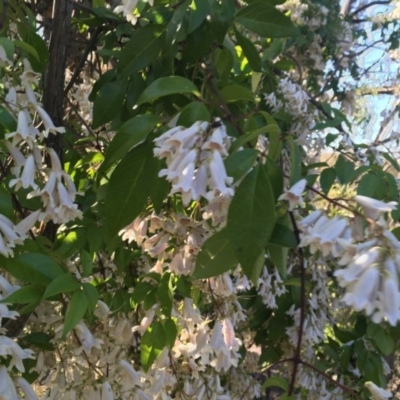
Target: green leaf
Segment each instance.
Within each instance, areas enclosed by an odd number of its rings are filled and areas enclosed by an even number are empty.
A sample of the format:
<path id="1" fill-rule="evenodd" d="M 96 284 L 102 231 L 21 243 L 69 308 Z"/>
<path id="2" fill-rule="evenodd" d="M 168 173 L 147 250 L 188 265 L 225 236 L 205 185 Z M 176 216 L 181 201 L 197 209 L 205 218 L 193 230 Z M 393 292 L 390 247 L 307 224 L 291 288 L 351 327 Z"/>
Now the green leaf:
<path id="1" fill-rule="evenodd" d="M 105 208 L 105 215 L 110 229 L 111 235 L 115 235 L 118 231 L 134 220 L 142 211 L 147 201 L 149 190 L 149 175 L 146 166 L 148 158 L 154 158 L 147 145 L 142 145 L 129 152 L 116 168 L 111 176 L 107 190 Z"/>
<path id="2" fill-rule="evenodd" d="M 251 41 L 244 36 L 235 28 L 235 36 L 239 45 L 242 49 L 244 54 L 248 61 L 253 71 L 261 72 L 261 62 L 259 53 L 256 48 L 252 41 Z"/>
<path id="3" fill-rule="evenodd" d="M 242 100 L 247 101 L 255 102 L 255 98 L 252 92 L 243 86 L 234 84 L 225 87 L 220 91 L 222 98 L 228 103 Z"/>
<path id="4" fill-rule="evenodd" d="M 0 106 L 0 139 L 4 139 L 6 133 L 10 133 L 16 131 L 17 127 L 17 122 L 14 117 L 10 114 L 8 110 L 2 106 Z"/>
<path id="5" fill-rule="evenodd" d="M 83 290 L 77 290 L 73 295 L 68 305 L 67 310 L 65 315 L 63 332 L 61 337 L 65 338 L 68 333 L 81 321 L 87 309 L 88 305 L 88 300 L 86 295 Z"/>
<path id="6" fill-rule="evenodd" d="M 93 266 L 93 260 L 91 254 L 86 251 L 82 250 L 80 253 L 80 258 L 82 269 L 82 276 L 85 277 L 86 277 L 92 274 Z"/>
<path id="7" fill-rule="evenodd" d="M 370 323 L 367 329 L 367 335 L 372 338 L 375 344 L 379 350 L 384 356 L 388 356 L 393 352 L 394 348 L 394 342 L 392 338 L 388 332 L 384 328 L 379 325 Z"/>
<path id="8" fill-rule="evenodd" d="M 268 125 L 256 130 L 253 130 L 244 134 L 234 141 L 229 150 L 230 155 L 231 154 L 235 152 L 235 151 L 246 144 L 246 143 L 256 139 L 260 135 L 265 134 L 271 132 L 280 132 L 280 130 L 278 126 L 274 124 L 270 124 Z"/>
<path id="9" fill-rule="evenodd" d="M 171 316 L 172 309 L 173 303 L 173 292 L 171 282 L 171 273 L 164 273 L 157 289 L 157 295 L 159 302 L 162 311 L 165 316 Z"/>
<path id="10" fill-rule="evenodd" d="M 177 8 L 169 22 L 167 26 L 166 35 L 166 42 L 167 52 L 170 51 L 172 46 L 178 41 L 184 38 L 180 37 L 184 29 L 185 24 L 183 22 L 184 17 L 187 10 L 192 0 L 186 0 Z M 182 35 L 185 37 L 187 35 Z"/>
<path id="11" fill-rule="evenodd" d="M 235 19 L 240 24 L 251 31 L 256 33 L 264 37 L 275 38 L 295 36 L 298 32 L 292 23 L 289 17 L 287 17 L 272 5 L 262 2 L 257 2 L 241 9 L 237 14 Z"/>
<path id="12" fill-rule="evenodd" d="M 32 253 L 25 253 L 9 259 L 2 258 L 2 266 L 16 278 L 23 282 L 45 285 L 58 276 L 65 272 L 51 259 L 47 255 Z"/>
<path id="13" fill-rule="evenodd" d="M 234 65 L 234 58 L 230 49 L 226 48 L 217 49 L 214 56 L 215 58 L 215 66 L 218 73 L 218 77 L 221 82 L 227 81 L 230 73 Z"/>
<path id="14" fill-rule="evenodd" d="M 89 283 L 86 282 L 82 284 L 82 286 L 83 290 L 87 298 L 88 302 L 88 307 L 87 307 L 89 315 L 93 315 L 94 312 L 98 302 L 99 296 L 98 289 L 97 291 L 96 287 Z"/>
<path id="15" fill-rule="evenodd" d="M 369 172 L 362 177 L 358 185 L 357 194 L 373 198 L 380 200 L 384 199 L 386 192 L 386 186 L 384 180 L 380 179 L 373 173 Z"/>
<path id="16" fill-rule="evenodd" d="M 275 202 L 283 192 L 283 176 L 280 168 L 275 161 L 273 161 L 268 155 L 265 166 L 273 191 L 274 195 Z"/>
<path id="17" fill-rule="evenodd" d="M 227 227 L 229 238 L 232 248 L 246 275 L 251 276 L 253 268 L 260 254 L 264 249 L 272 233 L 275 223 L 275 206 L 274 195 L 265 166 L 258 164 L 243 180 L 237 189 L 234 197 L 229 208 L 228 215 Z"/>
<path id="18" fill-rule="evenodd" d="M 180 275 L 176 283 L 176 288 L 181 295 L 188 298 L 191 298 L 192 296 L 191 294 L 192 284 L 188 278 L 183 275 Z"/>
<path id="19" fill-rule="evenodd" d="M 294 141 L 293 137 L 289 137 L 288 140 L 290 146 L 291 168 L 291 185 L 293 185 L 297 182 L 302 179 L 301 158 L 300 150 L 298 145 Z"/>
<path id="20" fill-rule="evenodd" d="M 35 48 L 29 44 L 22 41 L 16 40 L 15 39 L 14 44 L 15 46 L 20 48 L 24 50 L 31 55 L 38 61 L 40 60 L 39 54 Z"/>
<path id="21" fill-rule="evenodd" d="M 279 271 L 280 275 L 283 279 L 286 279 L 287 275 L 287 271 L 288 253 L 289 249 L 287 247 L 283 247 L 270 244 L 268 244 L 268 252 L 271 260 L 273 264 L 277 269 Z"/>
<path id="22" fill-rule="evenodd" d="M 73 277 L 70 273 L 66 273 L 59 276 L 52 281 L 47 287 L 44 293 L 43 298 L 45 299 L 56 295 L 62 293 L 66 293 L 74 291 L 78 289 L 80 285 Z"/>
<path id="23" fill-rule="evenodd" d="M 285 392 L 288 391 L 289 387 L 289 385 L 286 379 L 282 377 L 277 376 L 274 376 L 270 377 L 264 382 L 262 386 L 262 390 L 264 390 L 270 387 L 278 387 L 284 390 Z"/>
<path id="24" fill-rule="evenodd" d="M 226 171 L 228 176 L 233 178 L 235 182 L 241 178 L 253 167 L 259 153 L 258 150 L 252 149 L 245 149 L 233 154 L 224 160 Z"/>
<path id="25" fill-rule="evenodd" d="M 130 149 L 146 139 L 148 135 L 155 127 L 160 120 L 154 115 L 138 115 L 125 122 L 118 130 L 117 134 L 114 137 L 109 146 L 103 163 L 101 167 L 103 171 L 109 167 L 113 163 L 123 158 L 128 153 Z"/>
<path id="26" fill-rule="evenodd" d="M 200 0 L 193 0 L 189 14 L 189 20 L 187 32 L 188 34 L 196 30 L 202 23 L 206 17 L 210 12 L 210 6 L 208 1 Z"/>
<path id="27" fill-rule="evenodd" d="M 121 52 L 118 68 L 118 70 L 123 78 L 124 77 L 131 75 L 144 68 L 157 59 L 158 56 L 163 47 L 164 36 L 166 27 L 161 25 L 153 24 L 149 24 L 137 30 Z"/>
<path id="28" fill-rule="evenodd" d="M 14 43 L 9 39 L 5 37 L 0 37 L 0 46 L 2 46 L 5 52 L 8 59 L 11 60 L 13 59 L 15 50 L 14 45 Z"/>
<path id="29" fill-rule="evenodd" d="M 169 319 L 165 321 L 164 326 L 166 338 L 166 346 L 171 349 L 174 347 L 174 346 L 178 331 L 175 323 L 173 319 Z"/>
<path id="30" fill-rule="evenodd" d="M 43 296 L 44 287 L 36 283 L 34 284 L 28 285 L 21 288 L 12 293 L 4 299 L 0 300 L 0 303 L 19 304 L 38 304 Z"/>
<path id="31" fill-rule="evenodd" d="M 322 171 L 322 172 L 320 176 L 320 184 L 322 189 L 325 194 L 328 194 L 336 178 L 336 170 L 333 168 L 327 168 Z"/>
<path id="32" fill-rule="evenodd" d="M 150 328 L 145 332 L 141 340 L 141 366 L 146 373 L 163 349 L 167 344 L 167 337 L 164 328 L 160 322 L 154 322 Z"/>
<path id="33" fill-rule="evenodd" d="M 219 275 L 229 271 L 230 270 L 236 268 L 238 262 L 232 250 L 229 240 L 227 231 L 225 228 L 214 234 L 205 241 L 200 252 L 197 256 L 195 269 L 192 276 L 196 279 L 204 279 Z"/>
<path id="34" fill-rule="evenodd" d="M 200 96 L 200 94 L 196 86 L 189 80 L 185 78 L 178 76 L 172 76 L 160 78 L 151 83 L 144 91 L 139 98 L 138 105 L 155 100 L 161 97 L 173 94 L 184 93 L 191 93 Z"/>
<path id="35" fill-rule="evenodd" d="M 93 109 L 93 117 L 92 128 L 95 129 L 114 119 L 121 111 L 126 91 L 126 82 L 119 80 L 105 83 L 98 92 L 94 100 Z"/>
<path id="36" fill-rule="evenodd" d="M 192 102 L 183 108 L 181 112 L 177 121 L 177 126 L 182 125 L 180 126 L 189 127 L 198 121 L 210 121 L 210 114 L 207 108 L 203 103 L 197 102 Z"/>
<path id="37" fill-rule="evenodd" d="M 290 248 L 296 248 L 298 244 L 297 245 L 297 240 L 295 235 L 291 229 L 281 223 L 277 222 L 275 225 L 268 243 L 279 246 Z"/>
<path id="38" fill-rule="evenodd" d="M 49 351 L 53 351 L 55 349 L 54 345 L 51 342 L 52 338 L 51 336 L 43 332 L 34 332 L 24 336 L 24 340 L 37 347 L 41 349 Z"/>
<path id="39" fill-rule="evenodd" d="M 143 301 L 150 292 L 154 291 L 155 287 L 155 286 L 148 282 L 139 282 L 135 287 L 131 298 L 133 302 L 137 305 Z"/>
<path id="40" fill-rule="evenodd" d="M 341 184 L 346 184 L 350 182 L 352 177 L 353 172 L 355 167 L 353 163 L 352 162 L 347 160 L 341 154 L 338 159 L 335 165 L 335 170 L 338 178 Z"/>
<path id="41" fill-rule="evenodd" d="M 14 220 L 14 208 L 12 202 L 11 194 L 2 186 L 0 186 L 0 213 L 10 219 L 10 220 Z"/>

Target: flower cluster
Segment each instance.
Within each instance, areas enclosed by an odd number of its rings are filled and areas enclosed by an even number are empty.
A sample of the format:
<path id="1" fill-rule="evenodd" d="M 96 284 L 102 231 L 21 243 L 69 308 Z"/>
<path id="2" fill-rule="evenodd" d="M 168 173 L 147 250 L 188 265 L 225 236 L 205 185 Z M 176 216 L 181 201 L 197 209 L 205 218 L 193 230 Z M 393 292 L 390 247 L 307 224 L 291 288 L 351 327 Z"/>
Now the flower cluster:
<path id="1" fill-rule="evenodd" d="M 223 223 L 226 216 L 227 205 L 234 194 L 234 190 L 231 186 L 233 180 L 228 176 L 222 159 L 228 155 L 227 151 L 230 145 L 230 139 L 226 132 L 226 129 L 222 121 L 218 120 L 211 124 L 198 121 L 188 128 L 184 128 L 180 126 L 172 128 L 154 140 L 156 145 L 154 152 L 156 157 L 166 160 L 167 168 L 160 171 L 160 176 L 164 176 L 172 183 L 171 194 L 178 193 L 182 195 L 182 202 L 186 206 L 192 201 L 197 201 L 203 198 L 208 199 L 208 204 L 205 208 L 203 218 L 207 219 L 211 218 L 215 224 Z"/>

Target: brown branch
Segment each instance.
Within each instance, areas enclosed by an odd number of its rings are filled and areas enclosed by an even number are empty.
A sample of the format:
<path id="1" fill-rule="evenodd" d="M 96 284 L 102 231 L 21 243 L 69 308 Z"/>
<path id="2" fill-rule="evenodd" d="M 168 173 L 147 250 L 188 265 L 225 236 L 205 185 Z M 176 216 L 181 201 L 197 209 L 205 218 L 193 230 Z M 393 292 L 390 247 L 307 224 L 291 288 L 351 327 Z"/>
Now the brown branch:
<path id="1" fill-rule="evenodd" d="M 293 360 L 294 363 L 288 392 L 289 397 L 293 393 L 298 369 L 298 366 L 301 361 L 300 354 L 301 356 L 301 346 L 302 342 L 304 325 L 305 317 L 306 297 L 306 293 L 305 270 L 303 249 L 300 247 L 298 247 L 299 262 L 300 270 L 300 281 L 301 285 L 300 288 L 301 292 L 300 297 L 300 319 L 299 323 L 297 343 Z M 293 228 L 296 239 L 298 246 L 300 243 L 300 232 L 297 226 L 296 221 L 292 212 L 289 212 L 289 214 Z"/>
<path id="2" fill-rule="evenodd" d="M 365 4 L 361 6 L 349 15 L 352 16 L 353 16 L 375 5 L 389 5 L 391 2 L 391 0 L 376 0 L 378 1 L 373 1 L 370 3 Z"/>
<path id="3" fill-rule="evenodd" d="M 3 29 L 7 14 L 7 12 L 9 4 L 8 0 L 3 0 L 3 5 L 1 14 L 0 19 L 0 32 Z"/>

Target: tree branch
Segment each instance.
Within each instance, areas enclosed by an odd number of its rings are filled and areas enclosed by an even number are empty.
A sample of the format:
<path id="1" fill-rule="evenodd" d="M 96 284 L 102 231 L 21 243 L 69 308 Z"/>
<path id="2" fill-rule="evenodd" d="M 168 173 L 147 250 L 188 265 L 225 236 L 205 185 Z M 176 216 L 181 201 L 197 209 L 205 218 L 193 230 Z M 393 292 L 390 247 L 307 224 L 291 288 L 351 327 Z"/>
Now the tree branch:
<path id="1" fill-rule="evenodd" d="M 370 2 L 372 3 L 361 5 L 360 7 L 350 14 L 350 16 L 353 16 L 375 5 L 389 5 L 391 1 L 392 0 L 379 0 L 375 1 Z"/>

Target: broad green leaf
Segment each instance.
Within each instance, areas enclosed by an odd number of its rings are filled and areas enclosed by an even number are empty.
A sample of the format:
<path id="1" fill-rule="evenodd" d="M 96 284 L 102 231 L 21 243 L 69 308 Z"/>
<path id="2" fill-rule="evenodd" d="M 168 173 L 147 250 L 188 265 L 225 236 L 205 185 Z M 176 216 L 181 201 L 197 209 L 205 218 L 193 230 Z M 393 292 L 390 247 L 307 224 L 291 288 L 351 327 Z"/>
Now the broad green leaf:
<path id="1" fill-rule="evenodd" d="M 199 96 L 201 96 L 196 86 L 189 80 L 185 78 L 178 76 L 172 76 L 160 78 L 150 84 L 144 91 L 139 98 L 138 105 L 155 100 L 161 97 L 173 94 L 183 93 L 188 94 L 193 94 Z"/>
<path id="2" fill-rule="evenodd" d="M 291 185 L 293 185 L 297 182 L 302 179 L 301 158 L 300 150 L 298 145 L 294 141 L 293 137 L 289 137 L 288 140 L 290 146 L 291 168 Z"/>
<path id="3" fill-rule="evenodd" d="M 177 121 L 177 126 L 182 125 L 180 126 L 189 127 L 198 121 L 210 121 L 210 114 L 207 108 L 203 103 L 197 102 L 192 102 L 183 108 L 181 112 Z"/>
<path id="4" fill-rule="evenodd" d="M 246 28 L 264 37 L 272 38 L 289 37 L 294 36 L 298 33 L 296 29 L 289 18 L 279 11 L 272 5 L 264 2 L 257 2 L 241 9 L 236 15 L 235 20 Z"/>
<path id="5" fill-rule="evenodd" d="M 81 263 L 82 275 L 84 277 L 86 277 L 92 274 L 93 266 L 93 259 L 91 255 L 91 254 L 84 250 L 83 249 L 80 253 L 80 259 Z M 100 235 L 95 235 L 98 236 Z"/>
<path id="6" fill-rule="evenodd" d="M 277 222 L 275 225 L 270 238 L 269 241 L 270 244 L 289 248 L 296 248 L 298 244 L 297 245 L 297 240 L 295 235 L 291 229 L 281 223 Z"/>
<path id="7" fill-rule="evenodd" d="M 160 322 L 154 322 L 150 328 L 145 332 L 141 340 L 141 366 L 146 373 L 163 349 L 167 344 L 167 337 L 164 328 Z"/>
<path id="8" fill-rule="evenodd" d="M 129 152 L 116 168 L 111 176 L 107 190 L 105 208 L 105 215 L 112 235 L 117 234 L 119 230 L 134 220 L 142 211 L 147 201 L 149 190 L 149 178 L 146 168 L 147 159 L 154 156 L 144 144 Z"/>
<path id="9" fill-rule="evenodd" d="M 288 253 L 289 249 L 287 247 L 277 246 L 272 244 L 268 244 L 268 252 L 271 260 L 273 264 L 277 269 L 279 272 L 280 276 L 284 279 L 286 279 L 287 275 L 287 271 Z"/>
<path id="10" fill-rule="evenodd" d="M 157 59 L 160 52 L 163 48 L 163 40 L 166 27 L 161 25 L 153 24 L 149 24 L 137 30 L 121 52 L 120 59 L 118 66 L 118 70 L 121 74 L 122 77 L 131 75 L 144 68 Z"/>
<path id="11" fill-rule="evenodd" d="M 34 47 L 29 44 L 22 41 L 16 40 L 15 39 L 14 44 L 15 46 L 20 48 L 26 51 L 31 55 L 38 61 L 40 60 L 39 55 L 37 51 Z"/>
<path id="12" fill-rule="evenodd" d="M 252 149 L 245 149 L 233 154 L 224 160 L 226 171 L 228 176 L 233 178 L 235 182 L 241 178 L 253 167 L 259 153 L 258 150 Z"/>
<path id="13" fill-rule="evenodd" d="M 236 39 L 239 45 L 242 49 L 244 54 L 248 61 L 253 71 L 261 71 L 261 63 L 260 56 L 253 42 L 244 36 L 235 28 L 235 33 Z"/>
<path id="14" fill-rule="evenodd" d="M 0 138 L 3 139 L 6 133 L 10 133 L 16 131 L 17 127 L 17 122 L 14 117 L 10 114 L 8 110 L 2 106 L 0 106 Z"/>
<path id="15" fill-rule="evenodd" d="M 105 83 L 98 92 L 94 100 L 93 109 L 93 117 L 92 128 L 95 129 L 114 119 L 121 111 L 126 91 L 126 82 L 119 80 Z"/>
<path id="16" fill-rule="evenodd" d="M 217 49 L 215 53 L 215 66 L 218 73 L 218 77 L 221 82 L 227 82 L 230 73 L 234 65 L 234 58 L 230 49 L 226 48 Z"/>
<path id="17" fill-rule="evenodd" d="M 237 189 L 228 211 L 227 229 L 231 246 L 246 275 L 251 276 L 253 268 L 260 254 L 265 248 L 272 233 L 275 223 L 275 206 L 274 195 L 265 166 L 258 164 L 243 180 Z"/>
<path id="18" fill-rule="evenodd" d="M 265 134 L 271 132 L 280 132 L 280 130 L 278 126 L 273 124 L 269 124 L 269 125 L 263 127 L 246 133 L 234 141 L 229 150 L 230 154 L 234 153 L 236 150 L 245 145 L 245 143 L 249 142 L 256 139 L 259 135 Z"/>
<path id="19" fill-rule="evenodd" d="M 58 276 L 65 272 L 51 259 L 45 255 L 33 253 L 25 253 L 12 258 L 2 258 L 2 267 L 6 269 L 10 273 L 20 281 L 30 283 L 36 283 L 42 285 L 46 285 Z"/>
<path id="20" fill-rule="evenodd" d="M 115 135 L 108 148 L 106 154 L 105 159 L 101 167 L 103 171 L 109 167 L 113 163 L 124 157 L 129 151 L 133 147 L 139 144 L 146 139 L 148 135 L 155 127 L 160 120 L 154 115 L 138 115 L 125 122 L 118 130 L 117 134 Z"/>
<path id="21" fill-rule="evenodd" d="M 227 229 L 222 229 L 222 230 L 214 234 L 205 241 L 200 252 L 197 256 L 195 269 L 192 276 L 196 279 L 204 279 L 223 274 L 234 268 L 238 265 L 238 261 L 233 252 L 229 241 Z"/>
<path id="22" fill-rule="evenodd" d="M 288 391 L 289 387 L 289 385 L 286 379 L 282 377 L 276 376 L 270 376 L 263 384 L 262 389 L 265 390 L 266 388 L 273 387 L 278 387 L 284 390 L 284 391 Z"/>
<path id="23" fill-rule="evenodd" d="M 268 155 L 273 161 L 277 161 L 280 157 L 283 145 L 282 135 L 281 135 L 280 131 L 276 130 L 277 131 L 273 131 L 269 132 L 269 138 Z"/>
<path id="24" fill-rule="evenodd" d="M 196 30 L 202 23 L 210 11 L 209 1 L 199 0 L 193 0 L 189 14 L 189 20 L 187 32 L 188 34 Z"/>
<path id="25" fill-rule="evenodd" d="M 4 299 L 0 300 L 0 303 L 15 304 L 25 304 L 29 303 L 31 304 L 35 304 L 39 303 L 42 298 L 44 287 L 36 283 L 34 284 L 28 285 L 21 288 L 12 293 Z"/>
<path id="26" fill-rule="evenodd" d="M 186 0 L 176 9 L 174 13 L 167 26 L 166 33 L 166 39 L 165 43 L 167 48 L 167 52 L 170 51 L 172 46 L 176 44 L 175 42 L 183 40 L 186 36 L 186 34 L 181 34 L 183 33 L 185 24 L 183 20 L 186 12 L 192 0 Z"/>
<path id="27" fill-rule="evenodd" d="M 86 282 L 82 284 L 82 286 L 83 290 L 87 298 L 88 302 L 88 307 L 87 307 L 89 315 L 93 315 L 94 312 L 98 301 L 99 295 L 98 291 L 96 287 L 89 283 Z"/>
<path id="28" fill-rule="evenodd" d="M 374 173 L 370 172 L 362 177 L 358 185 L 357 194 L 373 198 L 380 200 L 384 199 L 386 192 L 386 186 L 384 180 L 380 179 Z"/>
<path id="29" fill-rule="evenodd" d="M 157 295 L 162 311 L 165 316 L 170 316 L 172 311 L 173 301 L 173 292 L 171 282 L 171 273 L 164 273 L 162 278 L 157 289 Z"/>
<path id="30" fill-rule="evenodd" d="M 166 346 L 168 346 L 168 348 L 172 349 L 175 343 L 178 331 L 175 322 L 171 319 L 167 319 L 164 324 L 165 333 L 166 337 Z"/>
<path id="31" fill-rule="evenodd" d="M 355 165 L 353 162 L 346 160 L 344 156 L 340 155 L 335 165 L 335 170 L 338 178 L 341 184 L 346 184 L 350 182 Z"/>
<path id="32" fill-rule="evenodd" d="M 0 213 L 10 219 L 10 220 L 14 220 L 14 208 L 12 202 L 11 194 L 2 186 L 0 186 Z"/>
<path id="33" fill-rule="evenodd" d="M 78 229 L 70 231 L 66 236 L 60 235 L 57 239 L 56 246 L 57 252 L 61 257 L 65 258 L 69 258 L 76 253 L 85 246 L 86 240 L 86 230 L 82 228 L 78 228 Z"/>
<path id="34" fill-rule="evenodd" d="M 325 194 L 328 194 L 336 178 L 336 170 L 333 168 L 327 168 L 322 171 L 322 172 L 320 176 L 320 184 L 322 189 Z"/>
<path id="35" fill-rule="evenodd" d="M 43 298 L 45 299 L 56 295 L 62 293 L 68 293 L 76 290 L 80 287 L 80 283 L 75 279 L 73 277 L 70 273 L 66 273 L 59 276 L 52 281 L 47 287 L 44 293 Z"/>
<path id="36" fill-rule="evenodd" d="M 186 277 L 183 275 L 181 275 L 177 280 L 176 284 L 176 288 L 180 294 L 184 296 L 185 297 L 190 298 L 192 297 L 191 293 L 192 285 L 191 281 Z"/>
<path id="37" fill-rule="evenodd" d="M 34 332 L 24 336 L 24 340 L 33 345 L 41 349 L 49 351 L 53 351 L 55 347 L 54 346 L 51 342 L 53 338 L 49 335 L 43 332 Z"/>
<path id="38" fill-rule="evenodd" d="M 283 192 L 283 176 L 281 171 L 279 167 L 275 161 L 273 161 L 268 155 L 265 165 L 269 179 L 270 182 L 273 190 L 274 196 L 275 202 Z"/>
<path id="39" fill-rule="evenodd" d="M 133 302 L 137 305 L 143 301 L 147 295 L 155 289 L 155 286 L 148 282 L 139 282 L 135 287 L 131 298 Z"/>
<path id="40" fill-rule="evenodd" d="M 224 87 L 224 88 L 221 89 L 220 93 L 224 100 L 229 103 L 238 101 L 243 100 L 248 101 L 255 102 L 255 98 L 252 92 L 243 86 L 235 84 Z"/>
<path id="41" fill-rule="evenodd" d="M 68 305 L 67 310 L 65 315 L 63 332 L 61 337 L 65 338 L 68 333 L 81 321 L 87 309 L 88 305 L 88 300 L 86 295 L 83 290 L 77 290 L 73 295 Z"/>
<path id="42" fill-rule="evenodd" d="M 381 353 L 386 356 L 390 355 L 393 351 L 394 347 L 394 342 L 392 338 L 389 334 L 384 328 L 379 325 L 370 323 L 367 329 L 367 335 L 372 338 L 375 344 Z"/>
<path id="43" fill-rule="evenodd" d="M 2 46 L 5 52 L 8 59 L 11 60 L 13 59 L 15 50 L 14 43 L 9 39 L 5 37 L 0 37 L 0 46 Z"/>

